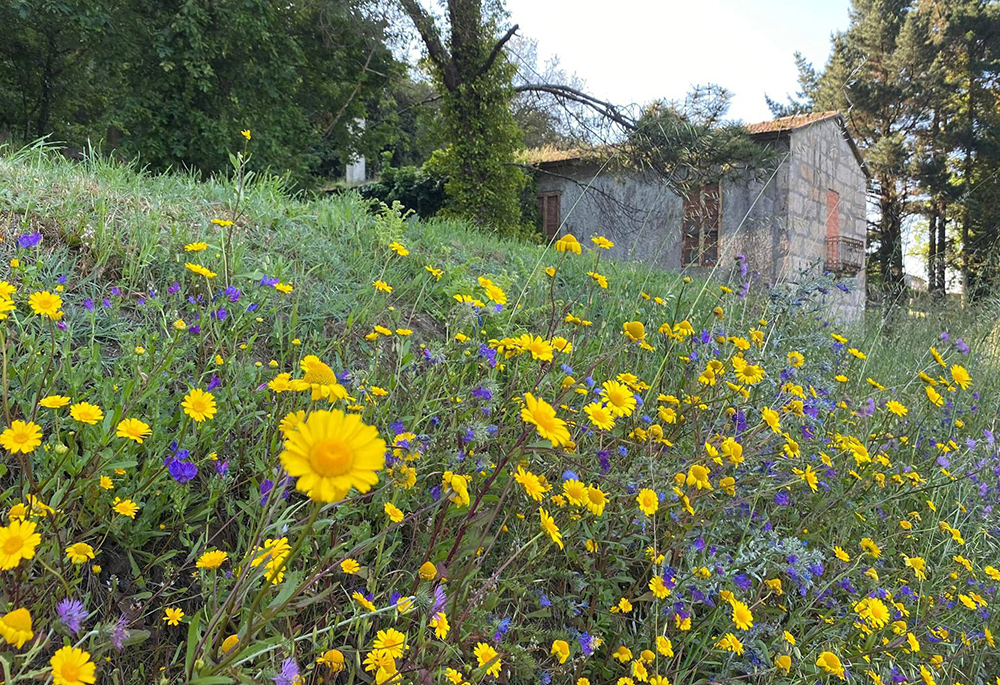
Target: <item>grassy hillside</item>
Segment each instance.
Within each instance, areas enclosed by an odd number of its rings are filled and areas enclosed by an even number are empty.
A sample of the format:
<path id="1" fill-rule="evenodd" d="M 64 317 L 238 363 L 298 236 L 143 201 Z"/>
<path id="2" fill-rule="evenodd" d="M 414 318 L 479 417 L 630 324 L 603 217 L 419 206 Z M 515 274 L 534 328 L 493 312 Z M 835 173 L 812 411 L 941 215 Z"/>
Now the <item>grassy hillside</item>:
<path id="1" fill-rule="evenodd" d="M 399 208 L 373 209 L 351 194 L 317 200 L 289 197 L 279 180 L 201 181 L 182 174 L 150 176 L 107 161 L 70 162 L 38 147 L 0 153 L 2 407 L 5 431 L 0 436 L 0 667 L 3 682 L 87 682 L 94 666 L 98 682 L 289 683 L 533 683 L 886 682 L 988 683 L 1000 670 L 994 638 L 1000 574 L 998 457 L 993 435 L 1000 405 L 990 310 L 862 322 L 850 328 L 826 320 L 820 303 L 828 281 L 742 293 L 744 276 L 707 282 L 610 261 L 590 235 L 544 247 L 498 240 L 462 223 L 408 219 Z"/>

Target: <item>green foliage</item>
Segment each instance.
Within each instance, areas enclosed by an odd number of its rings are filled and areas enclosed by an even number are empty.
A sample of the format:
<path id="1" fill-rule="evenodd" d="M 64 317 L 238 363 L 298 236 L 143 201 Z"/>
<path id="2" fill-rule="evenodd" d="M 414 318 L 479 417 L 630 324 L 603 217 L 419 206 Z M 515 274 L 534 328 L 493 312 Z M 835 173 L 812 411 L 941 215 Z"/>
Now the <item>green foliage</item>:
<path id="1" fill-rule="evenodd" d="M 92 145 L 158 169 L 185 168 L 208 174 L 227 170 L 229 143 L 240 130 L 251 128 L 258 136 L 255 167 L 289 173 L 297 183 L 306 184 L 316 175 L 337 175 L 351 156 L 380 150 L 390 132 L 385 125 L 358 132 L 353 125 L 378 99 L 385 82 L 402 72 L 384 43 L 385 26 L 358 2 L 275 3 L 268 0 L 236 0 L 51 2 L 37 3 L 17 0 L 0 10 L 0 126 L 27 140 L 45 135 L 81 148 Z"/>
<path id="2" fill-rule="evenodd" d="M 516 153 L 522 148 L 521 135 L 510 110 L 513 93 L 511 83 L 513 68 L 501 57 L 489 71 L 443 95 L 441 108 L 449 144 L 440 161 L 440 167 L 449 179 L 444 187 L 449 198 L 444 211 L 448 215 L 465 219 L 503 235 L 523 235 L 532 232 L 522 221 L 519 197 L 527 182 L 526 176 L 514 163 Z"/>
<path id="3" fill-rule="evenodd" d="M 445 202 L 445 178 L 437 173 L 428 163 L 420 167 L 408 166 L 397 168 L 392 165 L 393 152 L 385 152 L 382 158 L 383 162 L 379 179 L 356 189 L 362 197 L 380 201 L 387 204 L 397 202 L 424 218 L 430 218 L 438 214 Z"/>

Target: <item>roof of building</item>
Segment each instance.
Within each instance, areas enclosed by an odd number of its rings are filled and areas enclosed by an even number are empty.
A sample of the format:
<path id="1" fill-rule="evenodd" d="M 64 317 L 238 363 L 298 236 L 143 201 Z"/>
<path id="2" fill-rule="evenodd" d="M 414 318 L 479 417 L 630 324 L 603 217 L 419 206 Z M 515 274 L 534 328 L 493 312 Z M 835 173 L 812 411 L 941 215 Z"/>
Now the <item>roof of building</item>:
<path id="1" fill-rule="evenodd" d="M 815 112 L 804 114 L 788 116 L 757 123 L 744 125 L 748 132 L 752 135 L 792 130 L 804 127 L 823 120 L 840 116 L 839 111 L 833 110 L 831 111 Z"/>
<path id="2" fill-rule="evenodd" d="M 769 134 L 776 136 L 786 135 L 792 131 L 804 128 L 821 121 L 836 119 L 859 165 L 866 176 L 870 177 L 870 172 L 840 112 L 835 110 L 831 110 L 783 117 L 772 120 L 744 125 L 750 135 L 765 137 Z M 582 160 L 597 160 L 608 154 L 607 146 L 599 146 L 591 148 L 575 148 L 560 150 L 553 146 L 527 149 L 524 159 L 524 163 L 535 166 L 549 165 Z"/>

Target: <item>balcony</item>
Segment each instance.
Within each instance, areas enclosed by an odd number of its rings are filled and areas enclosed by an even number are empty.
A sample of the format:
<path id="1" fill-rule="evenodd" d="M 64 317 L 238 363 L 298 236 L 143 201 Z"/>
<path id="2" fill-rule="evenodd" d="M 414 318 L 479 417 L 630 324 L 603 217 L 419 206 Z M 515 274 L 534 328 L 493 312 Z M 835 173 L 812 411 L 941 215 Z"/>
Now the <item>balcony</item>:
<path id="1" fill-rule="evenodd" d="M 843 275 L 852 276 L 860 272 L 865 267 L 865 246 L 862 240 L 840 236 L 826 237 L 826 250 L 825 269 L 837 275 Z"/>

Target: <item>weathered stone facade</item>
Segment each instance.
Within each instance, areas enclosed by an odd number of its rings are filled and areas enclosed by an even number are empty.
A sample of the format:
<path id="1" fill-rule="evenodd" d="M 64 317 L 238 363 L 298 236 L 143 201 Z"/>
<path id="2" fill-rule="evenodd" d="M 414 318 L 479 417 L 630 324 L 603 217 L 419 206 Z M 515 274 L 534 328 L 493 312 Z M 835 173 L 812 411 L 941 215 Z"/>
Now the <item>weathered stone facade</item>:
<path id="1" fill-rule="evenodd" d="M 573 233 L 582 239 L 602 233 L 615 242 L 612 257 L 650 262 L 668 270 L 727 276 L 736 265 L 737 254 L 745 255 L 749 269 L 768 285 L 807 281 L 828 269 L 837 273 L 842 285 L 824 296 L 834 314 L 850 321 L 863 313 L 865 298 L 864 243 L 866 232 L 866 175 L 863 164 L 838 113 L 824 113 L 801 125 L 784 125 L 785 119 L 749 127 L 755 139 L 778 150 L 780 162 L 777 168 L 754 178 L 722 182 L 718 231 L 718 258 L 714 266 L 682 265 L 684 201 L 655 177 L 611 173 L 597 161 L 580 156 L 537 162 L 539 193 L 559 197 L 559 231 Z M 846 256 L 855 254 L 861 245 L 860 271 L 845 267 Z"/>

